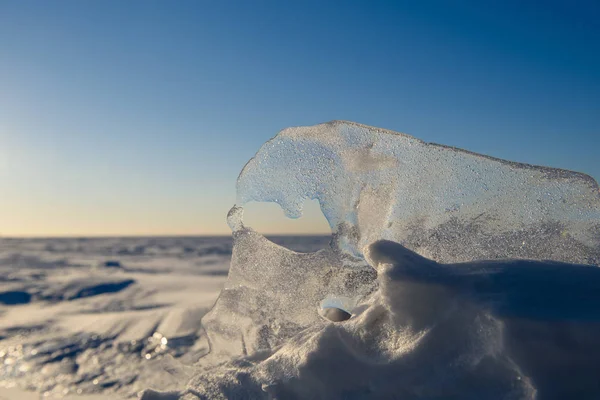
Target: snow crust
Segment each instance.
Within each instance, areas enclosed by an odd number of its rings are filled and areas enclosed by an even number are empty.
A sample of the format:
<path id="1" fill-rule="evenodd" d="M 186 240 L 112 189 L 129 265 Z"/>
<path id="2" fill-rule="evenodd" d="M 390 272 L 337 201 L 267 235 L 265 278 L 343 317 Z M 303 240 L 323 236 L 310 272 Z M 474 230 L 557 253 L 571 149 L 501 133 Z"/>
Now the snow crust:
<path id="1" fill-rule="evenodd" d="M 263 146 L 243 170 L 237 182 L 238 198 L 228 217 L 235 241 L 228 279 L 213 309 L 202 320 L 211 352 L 197 363 L 187 388 L 172 393 L 146 392 L 143 399 L 364 399 L 596 399 L 600 397 L 600 196 L 597 183 L 589 176 L 573 172 L 514 163 L 422 141 L 406 135 L 347 122 L 334 122 L 317 126 L 286 129 Z M 303 200 L 317 198 L 333 232 L 331 247 L 312 253 L 297 253 L 273 243 L 243 224 L 243 205 L 251 201 L 276 201 L 290 218 L 301 217 Z"/>

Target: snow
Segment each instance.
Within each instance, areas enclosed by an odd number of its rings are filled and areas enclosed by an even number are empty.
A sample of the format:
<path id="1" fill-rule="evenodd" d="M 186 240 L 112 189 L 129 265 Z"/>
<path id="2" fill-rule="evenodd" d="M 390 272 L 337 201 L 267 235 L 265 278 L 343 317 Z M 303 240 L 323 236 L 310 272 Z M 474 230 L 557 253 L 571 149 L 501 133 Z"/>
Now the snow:
<path id="1" fill-rule="evenodd" d="M 182 367 L 192 365 L 208 352 L 209 345 L 200 320 L 213 305 L 226 279 L 230 263 L 232 243 L 231 237 L 167 237 L 162 238 L 106 238 L 22 239 L 0 238 L 0 399 L 49 398 L 72 398 L 86 400 L 136 397 L 139 392 L 151 386 L 163 390 L 180 386 L 189 380 L 190 375 Z M 310 252 L 327 245 L 328 237 L 308 237 L 299 239 L 276 237 L 271 239 L 297 250 Z"/>
<path id="2" fill-rule="evenodd" d="M 108 239 L 0 239 L 0 297 L 9 292 L 26 294 L 18 304 L 0 304 L 0 386 L 15 392 L 18 388 L 32 389 L 50 396 L 75 395 L 104 395 L 105 399 L 133 395 L 151 385 L 166 389 L 171 382 L 161 376 L 162 367 L 156 372 L 152 363 L 168 354 L 188 357 L 191 364 L 209 349 L 202 337 L 200 319 L 212 306 L 225 280 L 230 257 L 227 251 L 231 246 L 230 238 L 136 238 Z M 217 256 L 203 257 L 209 249 L 225 249 Z M 121 268 L 105 267 L 107 261 L 118 262 Z M 0 391 L 0 396 L 9 396 Z"/>

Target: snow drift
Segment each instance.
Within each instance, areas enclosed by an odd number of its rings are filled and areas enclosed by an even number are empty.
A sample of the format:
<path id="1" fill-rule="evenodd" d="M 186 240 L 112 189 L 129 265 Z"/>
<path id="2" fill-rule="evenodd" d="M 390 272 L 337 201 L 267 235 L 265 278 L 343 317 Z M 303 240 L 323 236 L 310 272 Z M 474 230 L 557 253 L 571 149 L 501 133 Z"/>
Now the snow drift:
<path id="1" fill-rule="evenodd" d="M 346 122 L 334 122 L 310 127 L 286 129 L 262 147 L 239 175 L 237 204 L 228 216 L 235 243 L 228 279 L 218 301 L 202 322 L 210 343 L 210 353 L 181 375 L 191 377 L 187 387 L 178 392 L 162 393 L 146 390 L 143 399 L 291 398 L 354 399 L 596 399 L 600 397 L 600 223 L 600 191 L 591 177 L 573 172 L 514 163 L 422 141 L 406 135 Z M 314 253 L 297 253 L 275 244 L 243 224 L 243 205 L 250 201 L 276 201 L 290 218 L 300 217 L 305 199 L 317 199 L 334 233 L 330 247 Z M 348 320 L 330 321 L 332 308 L 351 315 Z"/>

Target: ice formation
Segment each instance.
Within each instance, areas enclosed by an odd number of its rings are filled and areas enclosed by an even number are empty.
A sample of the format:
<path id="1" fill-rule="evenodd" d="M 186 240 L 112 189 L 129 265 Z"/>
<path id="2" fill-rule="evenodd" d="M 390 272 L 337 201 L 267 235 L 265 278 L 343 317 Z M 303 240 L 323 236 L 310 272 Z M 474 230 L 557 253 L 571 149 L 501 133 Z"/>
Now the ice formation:
<path id="1" fill-rule="evenodd" d="M 210 343 L 210 353 L 200 360 L 186 390 L 168 393 L 146 392 L 142 398 L 355 399 L 600 399 L 600 204 L 599 186 L 589 175 L 515 163 L 421 141 L 410 136 L 348 122 L 333 122 L 316 126 L 287 129 L 265 144 L 239 174 L 237 203 L 228 217 L 235 241 L 228 280 L 216 304 L 202 321 Z M 292 219 L 300 216 L 304 200 L 317 198 L 334 234 L 330 247 L 314 253 L 297 253 L 273 243 L 243 224 L 243 205 L 251 201 L 277 202 Z"/>

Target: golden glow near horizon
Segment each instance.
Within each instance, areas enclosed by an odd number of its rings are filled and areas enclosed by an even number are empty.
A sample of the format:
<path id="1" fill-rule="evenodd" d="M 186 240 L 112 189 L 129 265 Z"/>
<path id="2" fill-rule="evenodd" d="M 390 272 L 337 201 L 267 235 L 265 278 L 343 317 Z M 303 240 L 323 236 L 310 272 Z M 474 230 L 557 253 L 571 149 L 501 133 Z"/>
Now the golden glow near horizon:
<path id="1" fill-rule="evenodd" d="M 39 202 L 35 199 L 15 199 L 5 198 L 0 200 L 0 237 L 70 237 L 93 236 L 155 236 L 230 235 L 231 232 L 226 222 L 226 214 L 230 207 L 226 206 L 215 207 L 192 206 L 188 203 L 167 209 L 150 208 L 142 204 L 138 207 L 117 203 L 100 207 L 96 204 L 61 203 L 60 199 Z M 245 225 L 263 234 L 294 234 L 298 235 L 317 234 L 330 234 L 330 229 L 316 201 L 305 202 L 304 215 L 298 219 L 290 219 L 284 216 L 283 210 L 276 203 L 251 203 L 245 206 L 244 221 Z"/>

